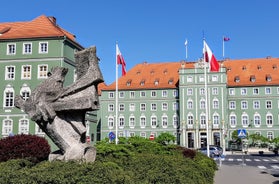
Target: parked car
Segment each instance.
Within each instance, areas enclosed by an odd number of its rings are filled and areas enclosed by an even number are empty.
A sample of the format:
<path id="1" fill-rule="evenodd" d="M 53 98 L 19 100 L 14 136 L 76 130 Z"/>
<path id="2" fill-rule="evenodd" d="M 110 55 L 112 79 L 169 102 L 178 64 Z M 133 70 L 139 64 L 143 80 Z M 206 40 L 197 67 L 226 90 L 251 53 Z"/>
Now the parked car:
<path id="1" fill-rule="evenodd" d="M 223 149 L 219 146 L 210 145 L 209 148 L 209 155 L 212 159 L 213 158 L 217 156 L 219 157 L 220 156 L 223 154 Z M 197 150 L 204 154 L 207 155 L 207 147 L 201 147 L 203 148 L 200 148 Z"/>

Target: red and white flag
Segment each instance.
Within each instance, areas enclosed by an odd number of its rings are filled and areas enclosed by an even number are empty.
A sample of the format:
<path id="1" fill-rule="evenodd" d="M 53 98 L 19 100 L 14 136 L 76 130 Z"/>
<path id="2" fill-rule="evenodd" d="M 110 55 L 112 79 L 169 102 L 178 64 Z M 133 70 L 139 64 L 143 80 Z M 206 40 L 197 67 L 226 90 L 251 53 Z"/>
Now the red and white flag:
<path id="1" fill-rule="evenodd" d="M 116 46 L 116 52 L 117 60 L 117 64 L 121 64 L 122 66 L 122 76 L 125 76 L 126 74 L 126 64 L 123 56 L 122 55 L 118 46 L 118 43 Z"/>
<path id="2" fill-rule="evenodd" d="M 204 46 L 203 51 L 205 62 L 209 62 L 210 66 L 210 71 L 213 72 L 218 72 L 219 70 L 219 64 L 216 59 L 211 50 L 205 41 L 204 39 Z"/>

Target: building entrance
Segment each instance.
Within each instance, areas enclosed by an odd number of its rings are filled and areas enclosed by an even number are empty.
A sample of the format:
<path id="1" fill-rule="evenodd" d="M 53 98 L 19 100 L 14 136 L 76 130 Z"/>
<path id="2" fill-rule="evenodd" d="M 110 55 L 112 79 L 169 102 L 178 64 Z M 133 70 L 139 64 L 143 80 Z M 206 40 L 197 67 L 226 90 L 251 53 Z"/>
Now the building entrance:
<path id="1" fill-rule="evenodd" d="M 188 148 L 194 148 L 194 133 L 193 132 L 189 132 L 188 135 L 187 139 L 188 137 Z"/>
<path id="2" fill-rule="evenodd" d="M 202 148 L 207 146 L 207 136 L 205 132 L 201 132 L 200 135 L 200 147 Z"/>

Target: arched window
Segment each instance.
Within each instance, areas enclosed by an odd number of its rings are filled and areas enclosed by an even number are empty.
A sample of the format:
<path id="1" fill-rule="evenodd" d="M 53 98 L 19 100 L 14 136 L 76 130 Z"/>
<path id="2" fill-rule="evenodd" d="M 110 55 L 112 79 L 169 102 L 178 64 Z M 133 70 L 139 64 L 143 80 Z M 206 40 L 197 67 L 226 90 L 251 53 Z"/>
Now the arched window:
<path id="1" fill-rule="evenodd" d="M 18 133 L 21 134 L 28 134 L 29 132 L 29 120 L 25 118 L 21 119 L 19 121 L 19 128 Z"/>
<path id="2" fill-rule="evenodd" d="M 12 119 L 4 119 L 2 123 L 2 136 L 8 136 L 8 135 L 13 133 L 13 123 Z"/>
<path id="3" fill-rule="evenodd" d="M 3 106 L 6 107 L 14 107 L 14 89 L 9 85 L 7 85 L 4 91 L 4 97 Z"/>

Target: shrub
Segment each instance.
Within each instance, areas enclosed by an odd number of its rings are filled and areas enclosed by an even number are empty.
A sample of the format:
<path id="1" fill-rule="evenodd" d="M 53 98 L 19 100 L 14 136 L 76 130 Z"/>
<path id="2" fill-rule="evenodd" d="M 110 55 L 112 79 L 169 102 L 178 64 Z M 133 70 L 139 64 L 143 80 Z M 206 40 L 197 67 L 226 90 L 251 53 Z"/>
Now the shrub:
<path id="1" fill-rule="evenodd" d="M 182 152 L 182 153 L 184 157 L 193 159 L 196 155 L 196 151 L 194 150 L 185 148 Z"/>
<path id="2" fill-rule="evenodd" d="M 17 135 L 4 138 L 0 140 L 0 162 L 6 161 L 12 159 L 19 159 L 26 158 L 35 163 L 48 159 L 48 156 L 50 152 L 50 147 L 46 139 L 35 135 L 28 135 L 20 134 L 22 135 Z"/>

